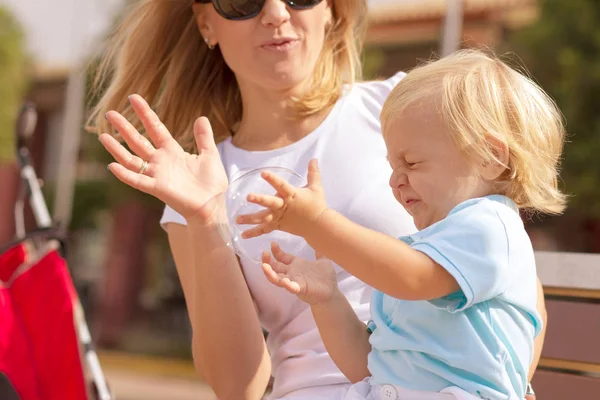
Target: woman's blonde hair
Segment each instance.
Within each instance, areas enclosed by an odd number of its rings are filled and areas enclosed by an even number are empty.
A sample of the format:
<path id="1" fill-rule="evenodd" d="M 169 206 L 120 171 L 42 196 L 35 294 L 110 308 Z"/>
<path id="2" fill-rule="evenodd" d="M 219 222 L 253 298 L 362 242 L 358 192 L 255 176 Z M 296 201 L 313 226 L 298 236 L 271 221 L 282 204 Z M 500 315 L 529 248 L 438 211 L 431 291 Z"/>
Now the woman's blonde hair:
<path id="1" fill-rule="evenodd" d="M 192 8 L 193 0 L 137 0 L 130 8 L 110 39 L 93 84 L 93 93 L 103 95 L 92 111 L 86 127 L 90 131 L 100 133 L 113 131 L 103 115 L 110 110 L 118 110 L 141 130 L 141 126 L 127 100 L 128 94 L 137 93 L 147 100 L 176 139 L 188 151 L 195 151 L 192 127 L 196 117 L 204 115 L 211 121 L 217 142 L 231 135 L 242 116 L 241 96 L 234 74 L 227 66 L 218 47 L 210 51 L 200 34 Z M 344 84 L 351 84 L 361 77 L 360 54 L 362 47 L 367 0 L 328 0 L 332 2 L 333 22 L 327 29 L 324 46 L 311 77 L 310 88 L 303 97 L 289 100 L 298 117 L 308 116 L 332 106 L 338 100 Z"/>
<path id="2" fill-rule="evenodd" d="M 558 170 L 565 134 L 562 115 L 555 103 L 543 90 L 530 79 L 510 67 L 495 56 L 479 50 L 460 50 L 446 57 L 415 68 L 393 90 L 384 105 L 381 115 L 383 131 L 388 132 L 394 120 L 409 107 L 418 107 L 423 104 L 438 104 L 440 116 L 453 136 L 454 141 L 469 159 L 478 165 L 488 162 L 499 162 L 494 141 L 507 147 L 509 155 L 505 173 L 501 175 L 495 183 L 497 192 L 512 198 L 523 210 L 557 214 L 564 210 L 566 197 L 558 188 Z"/>

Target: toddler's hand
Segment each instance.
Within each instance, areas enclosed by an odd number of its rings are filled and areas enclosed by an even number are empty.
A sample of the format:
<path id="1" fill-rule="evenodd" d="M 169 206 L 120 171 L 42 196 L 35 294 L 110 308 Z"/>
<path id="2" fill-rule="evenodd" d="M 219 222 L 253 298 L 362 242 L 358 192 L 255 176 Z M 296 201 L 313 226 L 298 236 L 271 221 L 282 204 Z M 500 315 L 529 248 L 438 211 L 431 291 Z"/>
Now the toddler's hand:
<path id="1" fill-rule="evenodd" d="M 274 260 L 269 252 L 263 252 L 262 265 L 263 271 L 270 282 L 285 289 L 291 293 L 297 295 L 299 299 L 311 305 L 314 305 L 329 301 L 337 289 L 337 282 L 336 273 L 332 263 L 327 259 L 317 256 L 317 261 L 309 261 L 286 253 L 281 249 L 277 243 L 272 243 L 271 250 Z"/>
<path id="2" fill-rule="evenodd" d="M 261 175 L 277 192 L 275 196 L 251 193 L 247 197 L 247 201 L 260 205 L 267 209 L 255 213 L 236 216 L 236 224 L 250 224 L 258 225 L 241 233 L 243 238 L 250 238 L 269 233 L 274 230 L 281 230 L 300 236 L 317 221 L 319 217 L 327 208 L 324 192 L 321 183 L 320 172 L 318 168 L 317 161 L 314 159 L 309 162 L 307 181 L 307 186 L 303 188 L 297 188 L 271 172 L 265 171 Z"/>

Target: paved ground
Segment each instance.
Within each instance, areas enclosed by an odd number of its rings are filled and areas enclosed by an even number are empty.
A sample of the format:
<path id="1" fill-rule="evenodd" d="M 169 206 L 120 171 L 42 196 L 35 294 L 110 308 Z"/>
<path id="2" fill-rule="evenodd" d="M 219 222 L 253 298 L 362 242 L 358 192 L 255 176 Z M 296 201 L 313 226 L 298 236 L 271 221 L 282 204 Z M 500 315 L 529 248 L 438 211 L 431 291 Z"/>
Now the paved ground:
<path id="1" fill-rule="evenodd" d="M 103 372 L 116 400 L 216 400 L 216 397 L 207 384 L 203 382 L 196 372 L 191 361 L 185 360 L 136 355 L 128 353 L 100 351 L 99 355 Z"/>
<path id="2" fill-rule="evenodd" d="M 163 377 L 120 370 L 109 370 L 104 373 L 115 396 L 115 400 L 216 400 L 214 393 L 206 384 L 199 380 L 194 380 L 170 377 Z"/>

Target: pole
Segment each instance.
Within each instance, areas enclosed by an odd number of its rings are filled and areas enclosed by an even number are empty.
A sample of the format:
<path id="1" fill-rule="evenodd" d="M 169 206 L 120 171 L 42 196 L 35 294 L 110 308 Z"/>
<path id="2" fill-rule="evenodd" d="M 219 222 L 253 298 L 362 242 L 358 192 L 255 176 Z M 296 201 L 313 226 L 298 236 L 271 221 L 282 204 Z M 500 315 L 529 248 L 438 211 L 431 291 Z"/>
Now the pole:
<path id="1" fill-rule="evenodd" d="M 442 36 L 440 53 L 442 58 L 444 57 L 459 49 L 460 49 L 463 24 L 463 12 L 464 0 L 447 0 L 447 6 Z"/>
<path id="2" fill-rule="evenodd" d="M 55 220 L 59 225 L 61 229 L 68 229 L 71 220 L 73 199 L 76 180 L 76 169 L 80 146 L 80 141 L 82 133 L 81 129 L 83 121 L 85 88 L 84 73 L 76 66 L 70 74 L 68 79 L 66 101 L 66 108 L 58 160 L 59 165 L 57 170 L 55 206 L 53 215 Z"/>

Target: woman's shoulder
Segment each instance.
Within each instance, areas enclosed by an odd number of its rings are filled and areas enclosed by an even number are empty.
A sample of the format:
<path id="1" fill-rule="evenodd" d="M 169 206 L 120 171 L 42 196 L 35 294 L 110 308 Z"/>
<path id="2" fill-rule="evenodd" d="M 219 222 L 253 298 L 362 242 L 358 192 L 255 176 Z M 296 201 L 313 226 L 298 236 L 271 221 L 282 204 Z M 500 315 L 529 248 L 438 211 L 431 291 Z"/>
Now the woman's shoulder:
<path id="1" fill-rule="evenodd" d="M 394 75 L 384 80 L 378 80 L 358 82 L 348 88 L 345 94 L 340 100 L 340 106 L 341 112 L 348 116 L 347 120 L 355 124 L 356 118 L 365 118 L 369 121 L 378 123 L 380 115 L 384 102 L 392 90 L 405 75 L 403 72 L 399 72 Z"/>
<path id="2" fill-rule="evenodd" d="M 400 71 L 387 79 L 373 80 L 356 83 L 353 89 L 353 93 L 366 99 L 382 104 L 393 89 L 407 73 Z"/>

